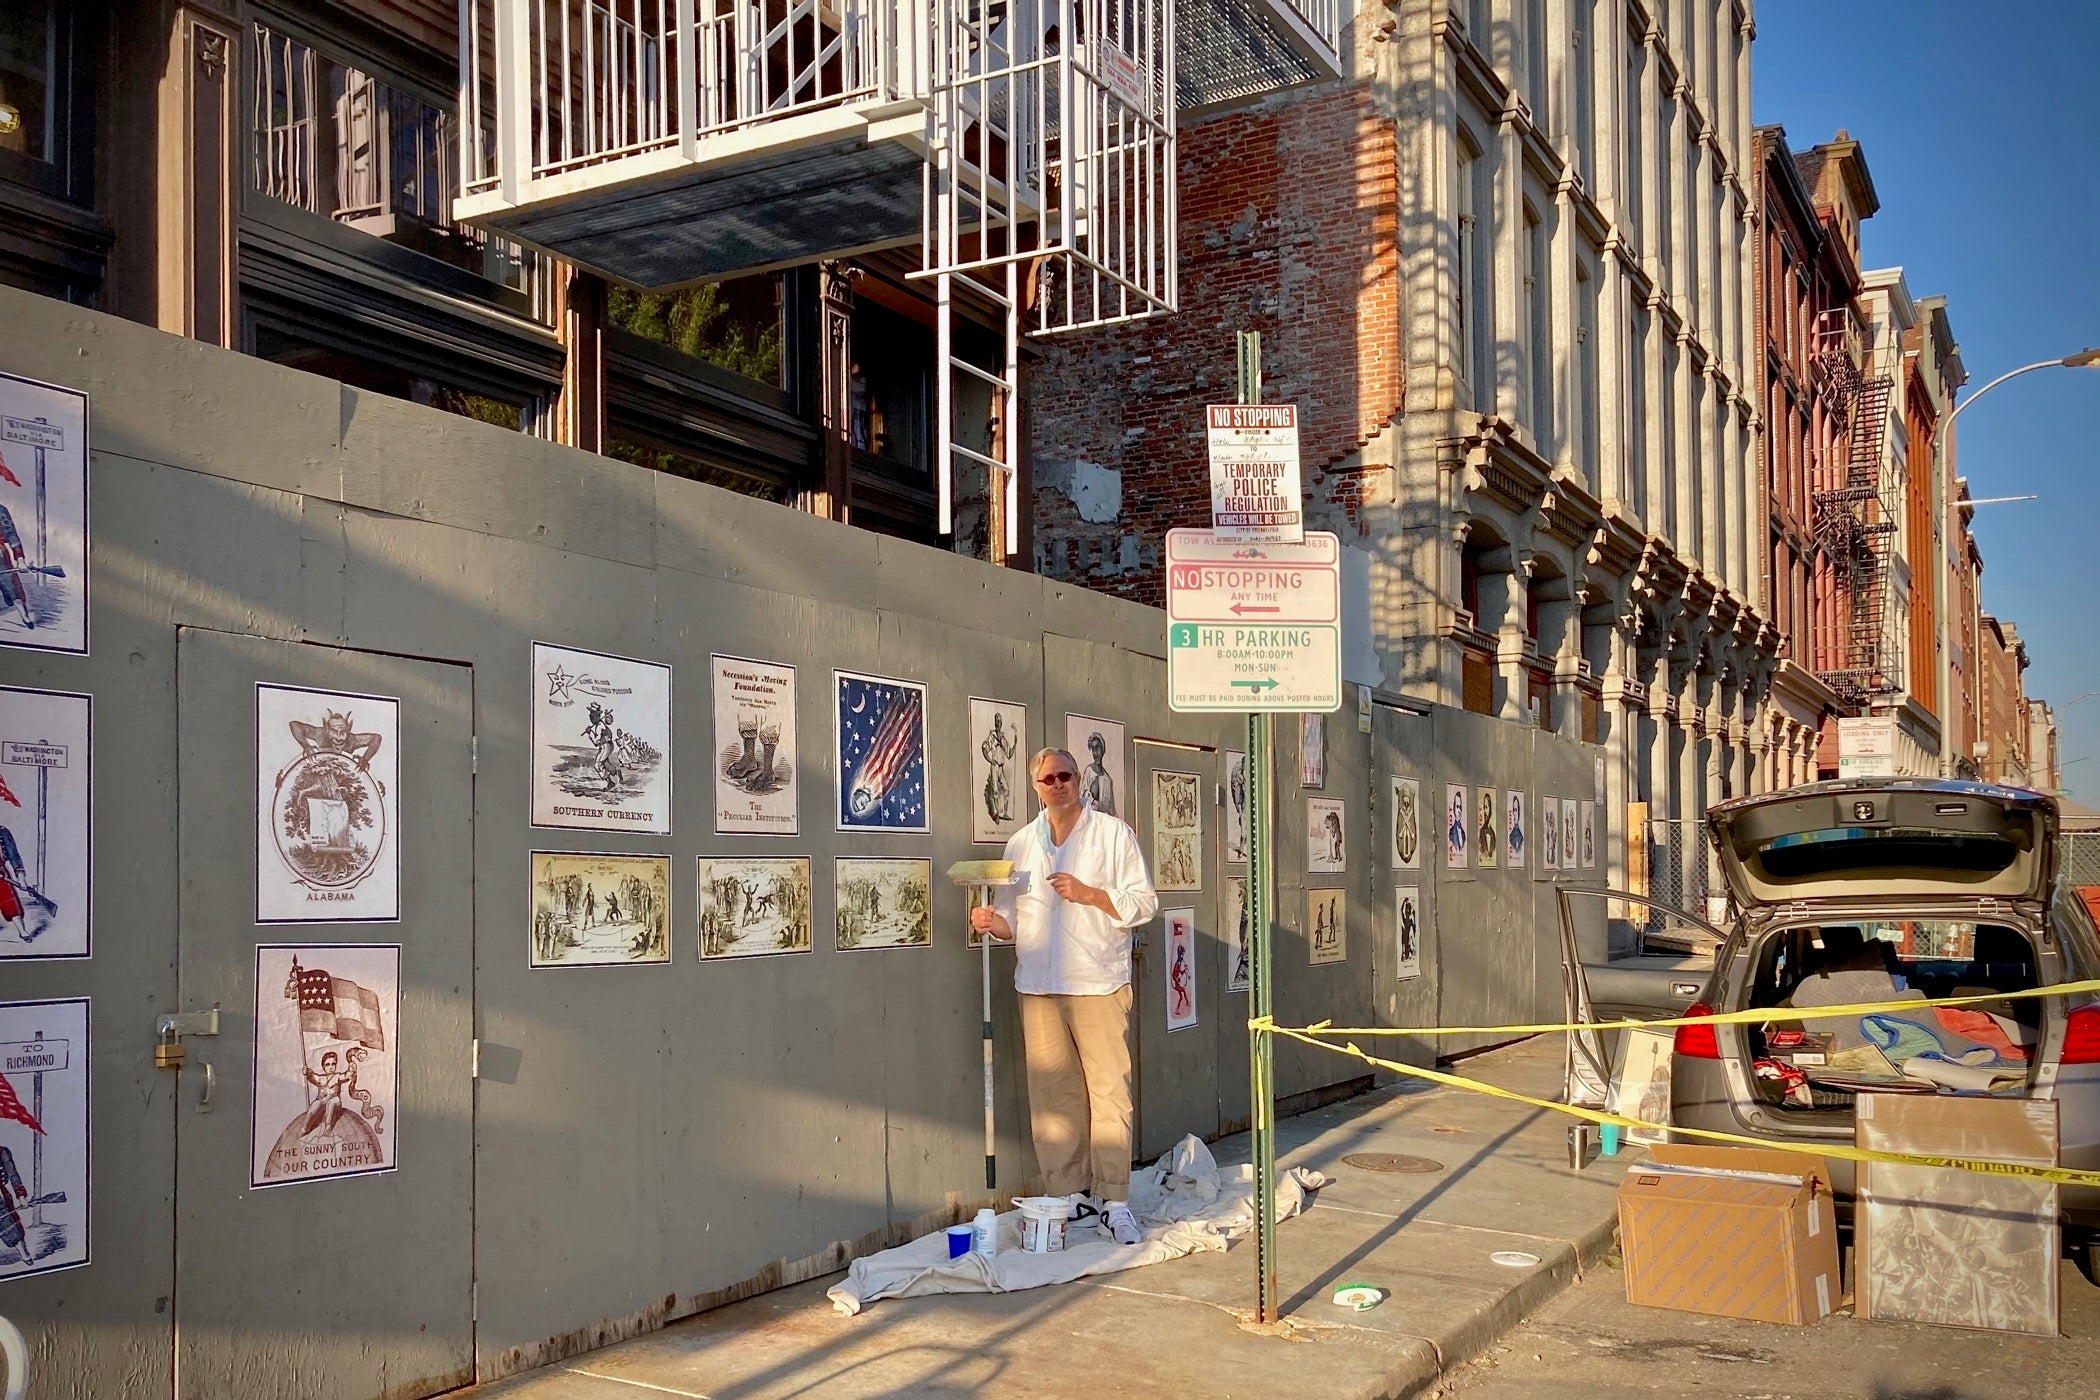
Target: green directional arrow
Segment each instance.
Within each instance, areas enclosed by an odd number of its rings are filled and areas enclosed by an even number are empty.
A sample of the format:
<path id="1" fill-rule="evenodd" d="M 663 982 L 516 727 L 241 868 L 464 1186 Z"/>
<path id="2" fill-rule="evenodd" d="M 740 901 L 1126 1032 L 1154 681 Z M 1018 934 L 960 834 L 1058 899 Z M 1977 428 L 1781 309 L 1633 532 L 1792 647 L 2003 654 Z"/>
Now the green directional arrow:
<path id="1" fill-rule="evenodd" d="M 1274 678 L 1254 681 L 1235 680 L 1230 683 L 1235 688 L 1246 688 L 1258 692 L 1276 689 L 1280 684 Z"/>

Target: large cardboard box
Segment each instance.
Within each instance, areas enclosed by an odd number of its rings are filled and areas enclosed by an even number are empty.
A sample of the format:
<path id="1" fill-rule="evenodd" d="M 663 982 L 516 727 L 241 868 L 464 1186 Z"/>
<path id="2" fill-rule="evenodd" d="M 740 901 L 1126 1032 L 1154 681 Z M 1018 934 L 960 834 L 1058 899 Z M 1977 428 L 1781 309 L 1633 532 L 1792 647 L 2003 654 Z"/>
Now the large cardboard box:
<path id="1" fill-rule="evenodd" d="M 1989 1175 L 1962 1170 L 1870 1162 L 1860 1164 L 1857 1286 L 1860 1316 L 2054 1336 L 2059 1332 L 2061 1238 L 2057 1186 L 2037 1179 Z M 1938 1095 L 1862 1094 L 1856 1104 L 1857 1143 L 1868 1150 L 2042 1165 L 2058 1164 L 2058 1104 L 2053 1100 L 1992 1099 Z"/>
<path id="2" fill-rule="evenodd" d="M 1826 1317 L 1841 1295 L 1836 1228 L 1828 1167 L 1821 1157 L 1791 1152 L 1679 1144 L 1652 1147 L 1650 1161 L 1629 1170 L 1617 1197 L 1627 1297 L 1633 1303 L 1712 1315 L 1799 1325 Z"/>

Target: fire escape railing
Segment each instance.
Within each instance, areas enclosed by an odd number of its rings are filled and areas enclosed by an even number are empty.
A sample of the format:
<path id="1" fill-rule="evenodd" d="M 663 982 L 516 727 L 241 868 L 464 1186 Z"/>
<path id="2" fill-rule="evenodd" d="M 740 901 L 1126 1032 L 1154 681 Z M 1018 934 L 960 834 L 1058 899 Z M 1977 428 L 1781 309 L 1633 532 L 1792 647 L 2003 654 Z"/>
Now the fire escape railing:
<path id="1" fill-rule="evenodd" d="M 1845 434 L 1842 470 L 1823 470 L 1812 499 L 1815 536 L 1832 562 L 1845 613 L 1837 656 L 1819 656 L 1818 676 L 1853 707 L 1896 689 L 1888 646 L 1890 568 L 1899 506 L 1887 484 L 1884 453 L 1893 376 L 1881 370 L 1856 318 L 1847 307 L 1822 313 L 1816 328 L 1813 365 L 1837 426 Z"/>

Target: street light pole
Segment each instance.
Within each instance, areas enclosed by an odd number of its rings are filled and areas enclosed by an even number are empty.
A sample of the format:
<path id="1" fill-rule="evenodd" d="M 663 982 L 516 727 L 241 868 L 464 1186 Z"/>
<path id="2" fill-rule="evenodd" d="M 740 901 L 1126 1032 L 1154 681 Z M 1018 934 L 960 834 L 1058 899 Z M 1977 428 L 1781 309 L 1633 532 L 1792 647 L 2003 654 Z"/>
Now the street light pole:
<path id="1" fill-rule="evenodd" d="M 1960 403 L 1935 428 L 1933 443 L 1934 491 L 1941 494 L 1938 512 L 1941 532 L 1934 572 L 1936 601 L 1935 620 L 1938 631 L 1939 770 L 1942 777 L 1953 776 L 1952 738 L 1955 706 L 1952 682 L 1951 574 L 1953 569 L 1952 550 L 1956 539 L 1954 505 L 1946 461 L 1947 445 L 1953 423 L 1960 413 L 1996 387 L 2024 374 L 2053 367 L 2100 367 L 2100 348 L 2089 348 L 2065 357 L 2031 363 L 1999 375 Z"/>

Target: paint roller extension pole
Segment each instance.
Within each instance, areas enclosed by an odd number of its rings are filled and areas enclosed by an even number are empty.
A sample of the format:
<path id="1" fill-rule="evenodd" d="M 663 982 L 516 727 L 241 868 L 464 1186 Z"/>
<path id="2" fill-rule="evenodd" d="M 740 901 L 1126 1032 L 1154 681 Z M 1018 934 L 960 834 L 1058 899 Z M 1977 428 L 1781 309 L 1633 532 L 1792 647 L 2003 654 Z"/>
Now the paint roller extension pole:
<path id="1" fill-rule="evenodd" d="M 1273 893 L 1273 786 L 1274 728 L 1272 715 L 1261 713 L 1248 716 L 1248 844 L 1249 848 L 1248 935 L 1250 942 L 1250 1016 L 1263 1021 L 1273 1014 L 1272 951 Z M 1250 1110 L 1256 1199 L 1257 1323 L 1278 1322 L 1278 1269 L 1276 1251 L 1273 1037 L 1250 1029 Z"/>
<path id="2" fill-rule="evenodd" d="M 983 1088 L 985 1178 L 986 1190 L 996 1189 L 995 1101 L 994 1052 L 991 991 L 991 933 L 980 935 L 981 970 Z M 987 886 L 979 891 L 983 902 L 990 903 L 990 891 Z"/>

